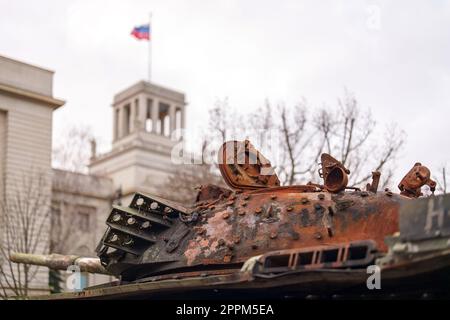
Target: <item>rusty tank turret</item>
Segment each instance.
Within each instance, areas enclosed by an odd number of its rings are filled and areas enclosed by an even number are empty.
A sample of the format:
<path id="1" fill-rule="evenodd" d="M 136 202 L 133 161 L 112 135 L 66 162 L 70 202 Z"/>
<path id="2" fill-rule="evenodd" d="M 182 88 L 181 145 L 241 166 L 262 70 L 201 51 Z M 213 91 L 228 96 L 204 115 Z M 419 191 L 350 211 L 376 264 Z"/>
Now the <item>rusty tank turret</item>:
<path id="1" fill-rule="evenodd" d="M 189 297 L 211 298 L 229 295 L 234 298 L 295 296 L 306 297 L 311 294 L 351 296 L 372 293 L 377 296 L 436 294 L 449 297 L 450 264 L 450 195 L 422 197 L 421 187 L 427 184 L 433 193 L 436 184 L 430 177 L 430 170 L 417 162 L 399 183 L 400 195 L 389 190 L 379 191 L 380 172 L 372 171 L 372 181 L 366 185 L 365 190 L 348 186 L 350 171 L 340 162 L 327 153 L 321 156 L 319 175 L 323 180 L 323 184 L 309 183 L 305 185 L 282 186 L 269 161 L 247 141 L 228 141 L 219 149 L 219 168 L 228 188 L 212 185 L 205 185 L 199 188 L 195 203 L 187 205 L 140 193 L 135 194 L 128 207 L 114 206 L 106 221 L 107 229 L 97 247 L 98 259 L 73 256 L 14 253 L 9 257 L 12 262 L 32 264 L 62 270 L 74 265 L 82 272 L 102 273 L 116 276 L 119 280 L 73 292 L 44 296 L 43 299 L 183 298 L 189 293 Z M 383 273 L 382 295 L 368 289 L 368 269 Z"/>
<path id="2" fill-rule="evenodd" d="M 402 180 L 402 194 L 395 194 L 389 190 L 378 191 L 380 172 L 372 173 L 373 181 L 363 190 L 347 187 L 350 171 L 341 163 L 328 154 L 322 154 L 319 173 L 323 180 L 323 184 L 281 186 L 270 162 L 247 141 L 228 141 L 219 149 L 219 168 L 229 189 L 211 185 L 201 186 L 195 205 L 188 206 L 153 196 L 137 193 L 128 207 L 114 206 L 106 222 L 108 227 L 97 248 L 98 255 L 103 266 L 107 271 L 125 281 L 133 281 L 156 277 L 160 278 L 212 274 L 226 274 L 238 270 L 251 258 L 257 256 L 266 269 L 293 268 L 308 269 L 329 267 L 346 268 L 358 265 L 365 265 L 387 252 L 385 237 L 399 233 L 399 208 L 400 202 L 420 195 L 420 187 L 425 184 L 434 185 L 429 178 L 429 170 L 419 164 Z"/>

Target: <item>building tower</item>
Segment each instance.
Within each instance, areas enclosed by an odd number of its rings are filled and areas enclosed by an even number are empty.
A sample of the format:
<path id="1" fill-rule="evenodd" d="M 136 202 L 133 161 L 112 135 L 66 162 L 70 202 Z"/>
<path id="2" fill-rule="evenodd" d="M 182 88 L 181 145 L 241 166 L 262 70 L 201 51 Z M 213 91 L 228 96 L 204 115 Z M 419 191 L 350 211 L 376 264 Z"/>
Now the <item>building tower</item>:
<path id="1" fill-rule="evenodd" d="M 180 130 L 185 128 L 185 115 L 186 103 L 184 94 L 145 81 L 141 81 L 114 96 L 113 106 L 113 136 L 112 151 L 102 155 L 93 155 L 89 168 L 90 174 L 112 178 L 115 189 L 120 189 L 121 201 L 127 205 L 135 192 L 141 192 L 159 194 L 159 189 L 173 169 L 171 162 L 171 151 L 181 138 Z"/>

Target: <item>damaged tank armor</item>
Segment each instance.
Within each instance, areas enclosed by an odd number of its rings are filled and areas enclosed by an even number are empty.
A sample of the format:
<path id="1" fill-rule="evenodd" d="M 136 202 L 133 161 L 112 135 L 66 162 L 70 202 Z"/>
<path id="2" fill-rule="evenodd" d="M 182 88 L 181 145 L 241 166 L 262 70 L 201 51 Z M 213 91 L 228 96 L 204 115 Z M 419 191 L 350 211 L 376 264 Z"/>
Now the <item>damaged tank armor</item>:
<path id="1" fill-rule="evenodd" d="M 115 206 L 107 220 L 108 229 L 102 239 L 97 250 L 103 266 L 111 273 L 127 281 L 131 281 L 157 275 L 172 274 L 183 272 L 191 274 L 216 271 L 225 272 L 241 268 L 244 262 L 252 257 L 282 250 L 289 256 L 295 252 L 296 263 L 303 268 L 319 267 L 329 262 L 344 267 L 353 263 L 351 255 L 353 246 L 383 252 L 387 250 L 383 237 L 398 232 L 398 213 L 399 201 L 407 196 L 419 196 L 417 192 L 399 195 L 388 192 L 376 192 L 380 173 L 374 173 L 374 180 L 364 192 L 358 189 L 347 192 L 349 170 L 327 153 L 321 156 L 321 168 L 319 172 L 324 181 L 324 185 L 304 185 L 282 186 L 269 161 L 247 141 L 228 141 L 219 149 L 219 167 L 225 181 L 232 190 L 210 185 L 202 186 L 199 191 L 197 201 L 193 207 L 187 207 L 156 197 L 137 193 L 128 208 Z M 302 253 L 305 249 L 319 246 L 333 246 L 337 248 L 335 262 L 331 258 L 319 260 Z M 429 170 L 415 180 L 411 178 L 413 187 L 417 188 L 429 182 Z"/>
<path id="2" fill-rule="evenodd" d="M 372 182 L 367 184 L 365 190 L 348 186 L 348 177 L 351 173 L 342 163 L 328 154 L 322 154 L 319 174 L 324 184 L 315 184 L 282 186 L 269 161 L 247 141 L 226 141 L 219 150 L 219 169 L 229 189 L 213 185 L 204 185 L 199 188 L 195 203 L 189 206 L 154 196 L 136 193 L 128 207 L 114 206 L 106 221 L 107 229 L 96 249 L 99 257 L 96 263 L 79 257 L 12 255 L 11 261 L 41 265 L 62 269 L 75 261 L 83 271 L 106 273 L 119 277 L 119 283 L 97 289 L 87 288 L 75 297 L 118 295 L 146 295 L 214 287 L 227 288 L 231 290 L 252 290 L 272 288 L 310 292 L 324 290 L 327 284 L 337 290 L 352 288 L 357 285 L 366 290 L 367 266 L 374 264 L 383 269 L 384 279 L 388 279 L 393 290 L 398 290 L 399 281 L 408 281 L 419 286 L 435 288 L 450 281 L 446 275 L 442 281 L 441 273 L 447 275 L 450 267 L 450 197 L 445 195 L 414 200 L 422 195 L 421 186 L 428 185 L 433 193 L 436 184 L 430 177 L 429 169 L 417 162 L 399 183 L 400 195 L 388 190 L 378 191 L 381 172 L 372 172 Z M 179 278 L 181 282 L 165 281 Z M 127 287 L 131 283 L 140 287 Z"/>

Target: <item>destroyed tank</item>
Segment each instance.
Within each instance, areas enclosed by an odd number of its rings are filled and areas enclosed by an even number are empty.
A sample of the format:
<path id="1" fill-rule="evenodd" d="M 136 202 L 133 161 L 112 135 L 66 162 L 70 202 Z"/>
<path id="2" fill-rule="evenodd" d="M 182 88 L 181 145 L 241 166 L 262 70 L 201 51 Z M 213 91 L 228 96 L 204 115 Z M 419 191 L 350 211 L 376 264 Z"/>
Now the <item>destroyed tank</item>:
<path id="1" fill-rule="evenodd" d="M 250 257 L 262 256 L 262 263 L 267 270 L 286 267 L 313 268 L 333 266 L 342 268 L 366 264 L 379 254 L 388 251 L 384 238 L 399 231 L 398 214 L 400 200 L 419 196 L 421 187 L 427 183 L 433 191 L 436 184 L 430 179 L 430 171 L 418 162 L 398 187 L 402 190 L 400 195 L 387 190 L 378 193 L 380 172 L 372 172 L 372 183 L 367 185 L 366 190 L 347 187 L 350 171 L 329 154 L 322 154 L 319 173 L 323 180 L 323 184 L 282 186 L 269 161 L 247 141 L 228 141 L 219 149 L 219 169 L 229 189 L 213 185 L 201 186 L 195 204 L 187 206 L 152 196 L 137 193 L 128 207 L 115 206 L 106 221 L 108 227 L 97 249 L 103 267 L 111 273 L 125 281 L 133 281 L 154 276 L 162 276 L 228 273 L 239 270 Z M 319 248 L 330 248 L 326 252 Z"/>
<path id="2" fill-rule="evenodd" d="M 134 296 L 157 294 L 209 288 L 231 289 L 233 293 L 270 288 L 287 288 L 308 293 L 326 290 L 332 286 L 335 291 L 358 285 L 366 291 L 366 267 L 375 264 L 382 269 L 394 290 L 398 289 L 398 280 L 426 275 L 425 280 L 430 280 L 430 268 L 437 268 L 434 274 L 450 274 L 450 225 L 448 217 L 438 219 L 439 225 L 430 227 L 426 216 L 442 210 L 449 210 L 450 200 L 448 196 L 430 197 L 414 200 L 422 195 L 421 188 L 427 184 L 433 193 L 436 185 L 430 178 L 430 170 L 417 162 L 399 183 L 400 195 L 389 190 L 379 191 L 380 171 L 372 172 L 372 180 L 363 190 L 348 186 L 349 170 L 340 162 L 327 153 L 322 154 L 319 175 L 323 180 L 322 184 L 282 186 L 269 161 L 247 141 L 226 141 L 219 150 L 219 169 L 229 188 L 212 185 L 200 186 L 194 205 L 187 205 L 136 192 L 128 207 L 114 206 L 106 221 L 107 229 L 96 249 L 100 260 L 58 255 L 45 256 L 13 255 L 11 260 L 62 269 L 76 263 L 82 271 L 110 274 L 117 277 L 120 281 L 97 288 L 86 289 L 75 297 Z M 444 236 L 444 242 L 428 243 L 422 246 L 422 241 Z M 446 275 L 445 282 L 440 277 L 437 283 L 450 283 Z M 435 283 L 426 286 L 437 288 Z"/>

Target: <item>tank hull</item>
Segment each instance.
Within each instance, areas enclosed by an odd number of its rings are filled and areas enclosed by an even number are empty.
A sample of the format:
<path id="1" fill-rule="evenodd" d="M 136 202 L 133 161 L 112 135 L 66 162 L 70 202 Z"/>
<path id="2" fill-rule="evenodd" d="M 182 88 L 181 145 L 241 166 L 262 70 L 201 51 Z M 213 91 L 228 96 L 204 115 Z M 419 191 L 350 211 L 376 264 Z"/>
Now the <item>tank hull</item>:
<path id="1" fill-rule="evenodd" d="M 270 251 L 296 249 L 345 243 L 357 240 L 374 240 L 378 252 L 386 252 L 385 237 L 398 232 L 398 212 L 399 204 L 403 197 L 389 193 L 373 193 L 364 191 L 342 192 L 334 194 L 326 192 L 311 192 L 311 188 L 304 186 L 292 186 L 288 187 L 276 187 L 244 192 L 233 192 L 224 197 L 198 202 L 195 207 L 188 209 L 172 209 L 172 216 L 161 214 L 168 225 L 155 231 L 145 231 L 155 242 L 149 242 L 139 253 L 121 251 L 134 249 L 116 246 L 120 254 L 100 254 L 105 267 L 109 272 L 126 280 L 132 280 L 165 273 L 186 272 L 202 272 L 213 269 L 220 270 L 239 268 L 249 258 L 266 253 Z M 108 219 L 110 228 L 104 238 L 104 243 L 108 244 L 117 227 L 113 222 L 115 215 L 121 212 L 126 215 L 122 220 L 121 228 L 134 211 L 117 208 Z M 137 193 L 130 206 L 144 215 L 150 203 L 154 203 L 154 198 Z M 158 209 L 168 211 L 162 202 L 159 198 Z M 136 233 L 144 234 L 143 230 L 137 230 Z M 157 214 L 150 209 L 151 214 Z"/>

